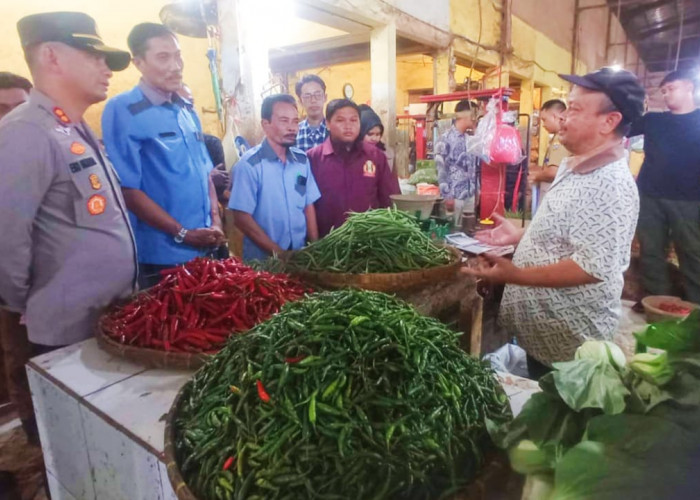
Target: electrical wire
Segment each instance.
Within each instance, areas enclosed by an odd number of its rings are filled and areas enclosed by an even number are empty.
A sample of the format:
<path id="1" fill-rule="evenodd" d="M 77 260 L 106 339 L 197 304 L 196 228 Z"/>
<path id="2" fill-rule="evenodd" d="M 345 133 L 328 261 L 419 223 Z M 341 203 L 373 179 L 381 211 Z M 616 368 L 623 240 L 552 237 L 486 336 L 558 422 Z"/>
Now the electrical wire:
<path id="1" fill-rule="evenodd" d="M 679 61 L 681 48 L 683 37 L 684 12 L 684 1 L 678 1 L 677 5 L 679 9 L 680 19 L 678 40 L 674 70 L 677 70 Z"/>

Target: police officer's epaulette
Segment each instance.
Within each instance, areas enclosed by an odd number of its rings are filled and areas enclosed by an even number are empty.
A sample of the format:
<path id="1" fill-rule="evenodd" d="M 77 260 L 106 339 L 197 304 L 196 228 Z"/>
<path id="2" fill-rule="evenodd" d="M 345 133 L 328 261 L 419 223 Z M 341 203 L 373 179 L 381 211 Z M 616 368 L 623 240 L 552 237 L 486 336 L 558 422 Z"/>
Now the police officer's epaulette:
<path id="1" fill-rule="evenodd" d="M 127 106 L 129 112 L 133 115 L 139 114 L 152 106 L 152 103 L 147 99 L 145 98 L 140 101 L 131 104 Z"/>

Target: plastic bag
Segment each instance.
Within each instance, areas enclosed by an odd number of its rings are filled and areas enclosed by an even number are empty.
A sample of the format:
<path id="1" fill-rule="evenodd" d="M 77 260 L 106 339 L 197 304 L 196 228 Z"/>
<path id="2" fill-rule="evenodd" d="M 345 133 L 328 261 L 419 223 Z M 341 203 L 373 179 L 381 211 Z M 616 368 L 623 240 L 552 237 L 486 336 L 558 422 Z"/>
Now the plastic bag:
<path id="1" fill-rule="evenodd" d="M 517 115 L 511 112 L 503 113 L 500 109 L 500 99 L 492 98 L 487 105 L 486 113 L 478 123 L 474 136 L 467 141 L 467 152 L 478 156 L 485 162 L 491 164 L 519 164 L 523 158 L 521 140 L 518 130 L 507 123 L 516 121 Z"/>
<path id="2" fill-rule="evenodd" d="M 491 145 L 490 153 L 492 162 L 512 165 L 519 164 L 523 159 L 521 139 L 518 130 L 512 126 L 500 122 L 497 126 L 494 139 Z"/>
<path id="3" fill-rule="evenodd" d="M 495 136 L 497 125 L 497 118 L 499 101 L 492 98 L 487 105 L 485 115 L 479 121 L 476 129 L 474 135 L 467 140 L 467 152 L 477 156 L 485 162 L 489 163 L 491 154 L 491 145 Z"/>
<path id="4" fill-rule="evenodd" d="M 512 344 L 505 344 L 494 352 L 484 355 L 482 359 L 490 363 L 492 368 L 497 371 L 508 373 L 522 377 L 528 377 L 528 373 L 526 357 L 526 352 L 519 346 Z"/>

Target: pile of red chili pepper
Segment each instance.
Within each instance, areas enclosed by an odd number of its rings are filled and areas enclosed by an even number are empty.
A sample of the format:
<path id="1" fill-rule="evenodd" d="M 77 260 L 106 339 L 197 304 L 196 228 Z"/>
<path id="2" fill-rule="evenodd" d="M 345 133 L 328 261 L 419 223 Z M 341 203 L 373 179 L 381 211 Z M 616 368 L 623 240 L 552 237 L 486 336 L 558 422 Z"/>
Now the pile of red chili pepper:
<path id="1" fill-rule="evenodd" d="M 220 260 L 197 258 L 184 265 L 162 271 L 163 277 L 157 285 L 135 296 L 130 303 L 111 312 L 102 321 L 103 331 L 110 337 L 123 344 L 169 351 L 214 353 L 220 349 L 232 333 L 246 331 L 277 313 L 284 303 L 302 298 L 310 289 L 286 275 L 254 270 L 235 258 Z"/>

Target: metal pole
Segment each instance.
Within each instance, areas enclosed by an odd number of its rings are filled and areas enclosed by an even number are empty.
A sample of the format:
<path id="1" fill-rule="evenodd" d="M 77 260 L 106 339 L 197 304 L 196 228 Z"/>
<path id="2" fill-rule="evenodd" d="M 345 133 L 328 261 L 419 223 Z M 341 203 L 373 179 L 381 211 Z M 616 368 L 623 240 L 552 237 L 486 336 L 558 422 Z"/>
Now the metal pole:
<path id="1" fill-rule="evenodd" d="M 576 73 L 576 65 L 578 41 L 578 30 L 580 10 L 579 6 L 580 0 L 575 0 L 574 24 L 573 29 L 573 35 L 571 55 L 571 73 L 574 74 Z"/>
<path id="2" fill-rule="evenodd" d="M 609 54 L 610 42 L 611 28 L 612 16 L 612 12 L 608 7 L 608 16 L 606 34 L 605 58 L 606 64 L 609 64 Z"/>

